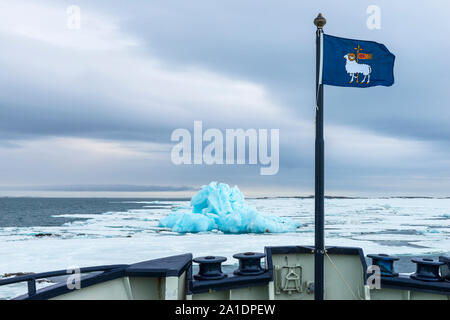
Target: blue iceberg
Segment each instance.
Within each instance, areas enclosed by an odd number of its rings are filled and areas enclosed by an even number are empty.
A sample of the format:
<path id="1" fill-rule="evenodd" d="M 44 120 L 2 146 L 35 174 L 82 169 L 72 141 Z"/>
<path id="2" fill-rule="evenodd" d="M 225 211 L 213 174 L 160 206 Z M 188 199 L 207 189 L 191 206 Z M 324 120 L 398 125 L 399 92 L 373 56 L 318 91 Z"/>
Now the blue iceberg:
<path id="1" fill-rule="evenodd" d="M 174 232 L 183 233 L 193 233 L 217 230 L 227 233 L 273 233 L 294 232 L 300 225 L 299 223 L 290 219 L 274 216 L 262 215 L 254 208 L 246 204 L 243 195 L 237 186 L 230 188 L 227 184 L 221 183 L 211 182 L 208 186 L 203 186 L 199 192 L 191 198 L 192 212 L 174 211 L 159 221 L 159 226 L 169 228 Z"/>

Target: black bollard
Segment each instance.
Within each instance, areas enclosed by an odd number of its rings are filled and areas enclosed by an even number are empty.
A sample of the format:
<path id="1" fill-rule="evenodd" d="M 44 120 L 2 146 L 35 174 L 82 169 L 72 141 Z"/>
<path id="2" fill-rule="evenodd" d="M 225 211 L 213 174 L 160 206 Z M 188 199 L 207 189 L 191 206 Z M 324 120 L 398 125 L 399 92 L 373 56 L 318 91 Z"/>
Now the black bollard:
<path id="1" fill-rule="evenodd" d="M 207 256 L 203 257 L 199 257 L 192 260 L 199 264 L 199 271 L 197 275 L 193 275 L 196 280 L 217 280 L 225 278 L 227 275 L 223 273 L 221 269 L 221 263 L 227 260 L 227 258 L 219 256 Z"/>
<path id="2" fill-rule="evenodd" d="M 441 271 L 442 275 L 446 281 L 450 281 L 450 256 L 440 256 L 439 259 L 439 261 L 445 263 L 443 264 L 446 264 L 441 267 Z"/>
<path id="3" fill-rule="evenodd" d="M 399 258 L 385 254 L 382 254 L 374 255 L 371 254 L 366 256 L 372 259 L 372 265 L 376 265 L 380 268 L 380 272 L 382 276 L 395 277 L 399 276 L 398 275 L 394 268 L 394 261 L 400 260 L 399 259 Z"/>
<path id="4" fill-rule="evenodd" d="M 413 262 L 417 264 L 416 268 L 416 272 L 410 276 L 413 279 L 424 281 L 431 281 L 435 282 L 443 280 L 439 272 L 440 265 L 444 265 L 444 262 L 435 261 L 435 260 L 427 258 L 422 259 L 412 259 L 412 263 Z"/>
<path id="5" fill-rule="evenodd" d="M 267 256 L 263 253 L 245 252 L 247 253 L 241 253 L 233 255 L 233 257 L 239 260 L 239 268 L 233 272 L 236 275 L 249 276 L 258 275 L 264 273 L 265 271 L 261 266 L 261 258 Z"/>

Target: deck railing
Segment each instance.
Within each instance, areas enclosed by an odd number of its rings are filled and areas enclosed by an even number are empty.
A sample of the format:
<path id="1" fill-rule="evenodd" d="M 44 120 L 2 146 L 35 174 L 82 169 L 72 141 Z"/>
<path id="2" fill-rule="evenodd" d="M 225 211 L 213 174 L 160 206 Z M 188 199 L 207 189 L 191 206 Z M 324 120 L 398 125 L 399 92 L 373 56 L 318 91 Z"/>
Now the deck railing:
<path id="1" fill-rule="evenodd" d="M 60 270 L 38 273 L 29 274 L 0 280 L 0 286 L 8 285 L 23 282 L 27 282 L 28 290 L 28 296 L 30 297 L 36 294 L 36 280 L 41 279 L 51 278 L 59 276 L 70 276 L 71 273 L 66 269 L 64 270 Z M 108 265 L 88 267 L 80 268 L 79 271 L 80 274 L 86 273 L 97 272 L 105 272 L 117 269 L 128 267 L 128 265 L 125 265 Z"/>

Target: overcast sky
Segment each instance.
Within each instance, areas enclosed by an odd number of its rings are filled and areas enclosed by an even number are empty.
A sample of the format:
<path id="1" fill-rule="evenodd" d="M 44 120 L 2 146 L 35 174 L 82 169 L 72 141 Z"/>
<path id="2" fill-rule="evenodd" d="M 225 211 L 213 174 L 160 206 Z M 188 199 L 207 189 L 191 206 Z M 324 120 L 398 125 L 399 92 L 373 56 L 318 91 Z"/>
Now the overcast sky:
<path id="1" fill-rule="evenodd" d="M 45 1 L 0 0 L 0 187 L 5 189 L 22 186 L 119 185 L 159 186 L 172 188 L 200 186 L 214 180 L 240 186 L 248 194 L 312 194 L 314 189 L 315 28 L 312 21 L 319 11 L 328 19 L 325 32 L 337 36 L 382 42 L 396 55 L 394 86 L 363 89 L 325 86 L 326 193 L 344 195 L 427 195 L 450 196 L 450 64 L 449 59 L 450 5 L 449 1 L 233 1 L 196 0 L 192 1 L 95 1 L 91 0 Z M 192 132 L 194 120 L 202 120 L 204 128 L 280 129 L 280 169 L 277 175 L 261 176 L 258 165 L 174 165 L 170 159 L 172 130 L 186 128 Z M 381 30 L 369 30 L 366 25 L 368 5 L 378 5 L 381 10 Z M 68 5 L 77 5 L 81 10 L 81 29 L 67 28 Z"/>

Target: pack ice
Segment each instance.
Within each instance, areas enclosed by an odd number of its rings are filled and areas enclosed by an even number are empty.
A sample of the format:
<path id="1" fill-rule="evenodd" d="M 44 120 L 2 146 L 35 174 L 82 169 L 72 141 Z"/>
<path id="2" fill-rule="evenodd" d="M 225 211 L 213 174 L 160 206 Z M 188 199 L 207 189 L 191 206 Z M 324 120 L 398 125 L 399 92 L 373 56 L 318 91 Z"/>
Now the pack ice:
<path id="1" fill-rule="evenodd" d="M 201 190 L 191 198 L 192 212 L 174 211 L 159 221 L 159 226 L 170 228 L 172 231 L 180 233 L 194 233 L 215 230 L 219 230 L 225 233 L 279 233 L 295 231 L 300 225 L 299 223 L 287 218 L 260 214 L 256 209 L 246 204 L 244 196 L 236 185 L 231 189 L 228 184 L 212 182 L 206 186 L 202 186 Z"/>

